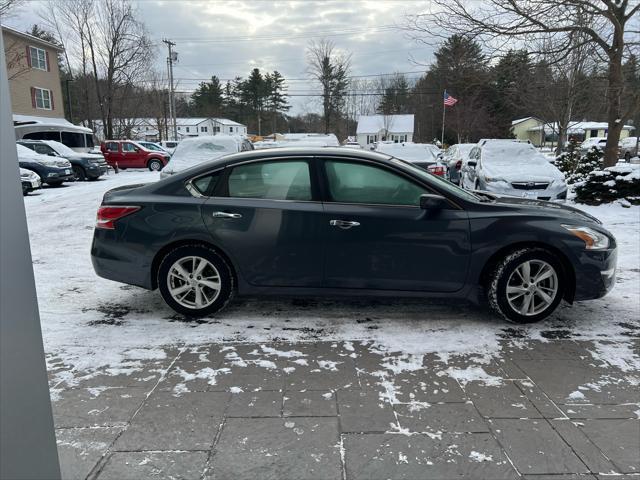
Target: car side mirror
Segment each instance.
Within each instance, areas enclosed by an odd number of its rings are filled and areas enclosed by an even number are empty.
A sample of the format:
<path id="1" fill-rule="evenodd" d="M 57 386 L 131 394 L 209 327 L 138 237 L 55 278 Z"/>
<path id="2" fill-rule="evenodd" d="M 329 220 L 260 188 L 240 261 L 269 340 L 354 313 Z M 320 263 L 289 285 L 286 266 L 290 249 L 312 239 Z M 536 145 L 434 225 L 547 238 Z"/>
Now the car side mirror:
<path id="1" fill-rule="evenodd" d="M 475 161 L 468 161 L 467 164 L 468 167 L 475 169 L 477 164 L 477 162 Z"/>
<path id="2" fill-rule="evenodd" d="M 137 152 L 141 151 L 140 150 L 140 148 L 136 147 L 134 147 L 134 151 Z"/>
<path id="3" fill-rule="evenodd" d="M 424 210 L 440 210 L 448 206 L 448 203 L 445 197 L 439 195 L 433 194 L 424 194 L 420 196 L 420 208 Z"/>

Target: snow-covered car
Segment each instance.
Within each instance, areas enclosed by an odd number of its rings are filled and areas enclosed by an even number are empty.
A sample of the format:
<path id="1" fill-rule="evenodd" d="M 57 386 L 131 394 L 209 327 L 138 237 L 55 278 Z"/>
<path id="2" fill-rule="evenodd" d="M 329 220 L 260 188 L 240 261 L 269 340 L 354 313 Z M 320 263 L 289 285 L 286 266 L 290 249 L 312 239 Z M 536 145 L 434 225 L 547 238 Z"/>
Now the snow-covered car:
<path id="1" fill-rule="evenodd" d="M 454 144 L 449 147 L 444 154 L 442 160 L 445 164 L 447 168 L 446 178 L 454 184 L 459 185 L 460 181 L 460 170 L 465 159 L 467 159 L 470 152 L 476 145 L 475 143 L 463 143 L 461 144 Z"/>
<path id="2" fill-rule="evenodd" d="M 53 186 L 58 186 L 67 181 L 74 181 L 74 176 L 71 163 L 67 160 L 63 158 L 39 154 L 32 150 L 20 144 L 16 144 L 17 155 L 20 167 L 33 171 L 39 175 L 43 183 Z"/>
<path id="3" fill-rule="evenodd" d="M 638 147 L 638 143 L 639 137 L 628 137 L 621 139 L 620 143 L 621 151 L 621 158 L 625 158 L 625 161 L 629 162 L 631 158 L 640 156 L 640 150 Z"/>
<path id="4" fill-rule="evenodd" d="M 168 163 L 161 172 L 161 178 L 165 178 L 174 174 L 205 162 L 211 161 L 226 155 L 239 152 L 243 150 L 243 141 L 238 136 L 222 135 L 193 137 L 184 139 L 179 143 Z"/>
<path id="5" fill-rule="evenodd" d="M 444 176 L 446 171 L 446 165 L 439 161 L 438 157 L 439 149 L 433 145 L 429 144 L 422 144 L 410 142 L 395 143 L 393 142 L 379 142 L 376 146 L 376 151 L 406 161 L 427 171 L 435 175 Z M 437 152 L 431 147 L 435 147 L 438 151 Z"/>
<path id="6" fill-rule="evenodd" d="M 76 181 L 95 180 L 107 172 L 108 168 L 107 162 L 102 154 L 94 154 L 75 151 L 62 143 L 52 140 L 21 140 L 18 143 L 40 154 L 56 157 L 61 157 L 66 159 L 71 163 L 74 176 Z"/>
<path id="7" fill-rule="evenodd" d="M 41 178 L 38 174 L 31 170 L 20 168 L 20 176 L 22 187 L 22 192 L 24 196 L 33 191 L 34 190 L 41 188 L 42 184 Z"/>
<path id="8" fill-rule="evenodd" d="M 345 142 L 342 146 L 345 148 L 357 149 L 358 150 L 362 149 L 362 148 L 358 142 L 352 141 L 347 141 L 349 142 Z"/>
<path id="9" fill-rule="evenodd" d="M 599 152 L 604 152 L 606 145 L 607 141 L 607 137 L 591 137 L 582 142 L 579 148 L 580 152 L 584 154 L 592 148 L 596 148 Z M 619 144 L 618 149 L 619 150 L 618 155 L 619 158 L 622 158 L 622 146 L 623 145 Z"/>
<path id="10" fill-rule="evenodd" d="M 461 185 L 464 189 L 486 191 L 494 194 L 551 201 L 566 199 L 567 187 L 563 173 L 531 144 L 515 142 L 510 140 L 483 140 L 472 149 L 468 157 L 463 163 L 461 171 Z"/>

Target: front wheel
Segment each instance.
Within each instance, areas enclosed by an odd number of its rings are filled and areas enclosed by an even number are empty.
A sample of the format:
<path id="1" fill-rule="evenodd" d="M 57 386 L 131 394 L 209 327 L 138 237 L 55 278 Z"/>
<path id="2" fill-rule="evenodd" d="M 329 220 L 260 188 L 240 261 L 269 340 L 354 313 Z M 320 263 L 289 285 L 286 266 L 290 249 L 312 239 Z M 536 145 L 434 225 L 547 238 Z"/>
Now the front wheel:
<path id="1" fill-rule="evenodd" d="M 75 181 L 85 181 L 86 179 L 86 175 L 85 171 L 82 167 L 73 165 L 75 166 L 72 167 Z"/>
<path id="2" fill-rule="evenodd" d="M 162 170 L 163 166 L 163 164 L 160 160 L 154 159 L 153 159 L 148 162 L 148 167 L 150 171 L 158 171 Z"/>
<path id="3" fill-rule="evenodd" d="M 556 308 L 562 299 L 564 290 L 564 280 L 560 263 L 554 255 L 546 250 L 538 248 L 523 248 L 515 251 L 506 256 L 497 264 L 489 281 L 487 292 L 489 303 L 492 309 L 501 316 L 514 323 L 531 323 L 539 321 L 549 316 Z"/>
<path id="4" fill-rule="evenodd" d="M 166 303 L 175 311 L 186 316 L 197 317 L 212 314 L 222 309 L 231 299 L 234 289 L 234 278 L 231 268 L 224 259 L 213 250 L 207 247 L 199 245 L 188 245 L 179 247 L 170 252 L 163 258 L 158 271 L 158 285 L 162 296 Z"/>

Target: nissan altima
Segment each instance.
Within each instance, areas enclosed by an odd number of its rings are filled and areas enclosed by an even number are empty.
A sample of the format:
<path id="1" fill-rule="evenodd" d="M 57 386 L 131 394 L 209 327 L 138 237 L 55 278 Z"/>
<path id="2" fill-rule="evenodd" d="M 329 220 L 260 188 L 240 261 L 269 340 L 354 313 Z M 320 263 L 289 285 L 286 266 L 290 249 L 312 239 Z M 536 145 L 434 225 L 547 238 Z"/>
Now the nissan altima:
<path id="1" fill-rule="evenodd" d="M 91 254 L 95 272 L 106 279 L 158 290 L 171 309 L 188 316 L 210 315 L 224 307 L 234 295 L 265 294 L 442 297 L 488 303 L 497 314 L 516 323 L 536 322 L 550 315 L 560 303 L 599 298 L 613 287 L 616 267 L 616 240 L 596 218 L 570 207 L 549 202 L 466 191 L 411 164 L 380 153 L 336 148 L 299 148 L 241 152 L 202 164 L 155 183 L 120 187 L 107 192 L 98 211 Z"/>

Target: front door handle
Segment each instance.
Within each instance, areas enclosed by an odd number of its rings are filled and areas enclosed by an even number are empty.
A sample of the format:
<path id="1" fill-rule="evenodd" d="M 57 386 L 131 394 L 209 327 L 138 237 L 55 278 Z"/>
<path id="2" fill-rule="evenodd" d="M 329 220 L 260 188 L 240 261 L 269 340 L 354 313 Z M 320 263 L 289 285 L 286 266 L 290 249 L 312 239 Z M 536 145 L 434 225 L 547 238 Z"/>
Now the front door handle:
<path id="1" fill-rule="evenodd" d="M 216 218 L 238 219 L 242 217 L 242 215 L 238 213 L 232 213 L 219 211 L 213 213 L 213 217 Z"/>
<path id="2" fill-rule="evenodd" d="M 335 220 L 330 220 L 329 224 L 332 226 L 336 226 L 342 229 L 348 229 L 360 225 L 360 223 L 356 221 L 349 221 L 341 220 L 333 219 Z"/>

